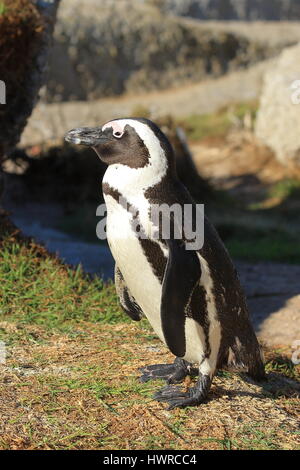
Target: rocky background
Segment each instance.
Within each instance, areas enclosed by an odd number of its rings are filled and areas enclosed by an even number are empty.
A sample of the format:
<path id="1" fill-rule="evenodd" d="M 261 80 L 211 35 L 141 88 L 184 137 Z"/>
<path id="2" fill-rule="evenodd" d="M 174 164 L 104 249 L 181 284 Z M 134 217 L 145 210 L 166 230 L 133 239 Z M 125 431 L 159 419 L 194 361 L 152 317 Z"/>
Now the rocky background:
<path id="1" fill-rule="evenodd" d="M 55 33 L 55 40 L 49 66 L 47 90 L 43 100 L 47 102 L 54 102 L 78 100 L 89 100 L 126 93 L 139 93 L 150 90 L 167 89 L 185 84 L 198 82 L 209 77 L 218 77 L 233 71 L 243 69 L 268 58 L 276 56 L 284 47 L 297 43 L 300 39 L 300 30 L 295 24 L 289 27 L 270 24 L 262 25 L 242 23 L 238 24 L 200 22 L 170 14 L 177 5 L 184 5 L 192 2 L 163 2 L 132 0 L 105 1 L 91 0 L 64 0 L 60 6 Z M 207 3 L 207 14 L 214 2 L 199 2 L 202 6 Z M 227 19 L 225 13 L 222 18 Z"/>
<path id="2" fill-rule="evenodd" d="M 1 10 L 0 19 L 0 76 L 6 87 L 6 97 L 7 105 L 2 105 L 0 109 L 0 161 L 5 154 L 11 152 L 17 143 L 35 104 L 38 92 L 44 82 L 46 65 L 48 57 L 49 47 L 52 42 L 52 34 L 59 0 L 49 1 L 37 0 L 33 2 L 26 0 L 6 0 L 0 3 Z"/>
<path id="3" fill-rule="evenodd" d="M 278 160 L 285 165 L 291 165 L 300 166 L 300 137 L 299 133 L 300 123 L 300 43 L 297 46 L 284 50 L 274 66 L 265 75 L 264 82 L 256 124 L 256 136 L 273 150 Z"/>
<path id="4" fill-rule="evenodd" d="M 240 20 L 244 21 L 267 20 L 277 21 L 280 20 L 290 20 L 294 21 L 300 19 L 300 4 L 299 0 L 211 0 L 140 0 L 141 2 L 155 4 L 160 7 L 163 11 L 172 13 L 176 15 L 185 16 L 207 20 Z"/>

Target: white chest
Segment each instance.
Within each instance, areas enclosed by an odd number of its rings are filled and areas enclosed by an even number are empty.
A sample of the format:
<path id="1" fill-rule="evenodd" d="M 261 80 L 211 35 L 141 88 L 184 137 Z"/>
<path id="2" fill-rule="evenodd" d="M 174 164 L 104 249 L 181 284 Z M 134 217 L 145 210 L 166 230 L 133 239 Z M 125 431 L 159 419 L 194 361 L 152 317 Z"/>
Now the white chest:
<path id="1" fill-rule="evenodd" d="M 151 265 L 148 261 L 144 251 L 138 238 L 132 227 L 132 214 L 114 200 L 112 196 L 106 195 L 105 200 L 107 207 L 107 238 L 113 256 L 124 278 L 126 284 L 129 290 L 138 303 L 154 329 L 160 338 L 164 341 L 161 325 L 160 313 L 161 293 L 161 285 L 158 279 L 154 274 Z"/>

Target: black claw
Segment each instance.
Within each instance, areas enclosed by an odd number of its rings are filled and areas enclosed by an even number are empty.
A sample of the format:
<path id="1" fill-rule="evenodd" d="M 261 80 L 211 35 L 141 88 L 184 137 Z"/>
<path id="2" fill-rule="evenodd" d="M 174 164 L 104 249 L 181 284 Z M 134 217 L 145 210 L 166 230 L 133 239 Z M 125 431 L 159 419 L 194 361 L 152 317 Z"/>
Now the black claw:
<path id="1" fill-rule="evenodd" d="M 186 397 L 187 396 L 186 392 L 183 392 L 182 389 L 174 386 L 169 386 L 171 387 L 165 387 L 157 392 L 155 393 L 154 398 L 159 401 L 168 402 L 170 402 L 175 399 L 182 399 Z"/>
<path id="2" fill-rule="evenodd" d="M 139 377 L 139 381 L 143 383 L 147 382 L 149 381 L 151 377 L 147 375 L 143 375 Z"/>
<path id="3" fill-rule="evenodd" d="M 173 386 L 168 386 L 163 388 L 156 393 L 153 397 L 158 401 L 163 402 L 167 402 L 169 405 L 169 410 L 170 410 L 176 407 L 196 406 L 203 402 L 206 398 L 210 387 L 211 381 L 210 377 L 205 375 L 201 375 L 198 380 L 196 387 L 191 387 L 188 391 L 184 392 L 181 387 Z"/>
<path id="4" fill-rule="evenodd" d="M 181 389 L 175 386 L 168 386 L 164 387 L 157 392 L 155 393 L 154 398 L 155 398 L 161 401 L 163 400 L 165 401 L 169 399 L 172 399 L 173 396 L 178 396 L 179 392 Z"/>

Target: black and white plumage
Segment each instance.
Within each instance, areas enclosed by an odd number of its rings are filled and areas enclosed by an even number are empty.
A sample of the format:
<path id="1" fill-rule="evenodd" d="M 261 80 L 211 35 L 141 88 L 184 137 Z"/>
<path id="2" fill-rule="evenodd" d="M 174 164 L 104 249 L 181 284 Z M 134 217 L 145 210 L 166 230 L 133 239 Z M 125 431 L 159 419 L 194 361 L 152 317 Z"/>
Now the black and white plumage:
<path id="1" fill-rule="evenodd" d="M 206 398 L 216 369 L 232 362 L 242 365 L 252 377 L 259 380 L 265 377 L 260 349 L 250 321 L 245 299 L 236 271 L 228 254 L 216 231 L 205 217 L 204 246 L 196 251 L 185 249 L 186 240 L 168 239 L 153 237 L 153 223 L 149 216 L 152 205 L 195 204 L 187 190 L 177 179 L 173 150 L 166 137 L 155 124 L 148 120 L 130 118 L 111 121 L 98 128 L 82 128 L 71 130 L 66 136 L 66 140 L 73 143 L 91 146 L 108 166 L 102 184 L 107 210 L 107 238 L 116 263 L 115 276 L 116 289 L 123 309 L 134 320 L 140 320 L 142 313 L 146 316 L 159 337 L 176 357 L 174 364 L 145 366 L 141 380 L 145 381 L 154 378 L 165 378 L 169 384 L 179 382 L 187 375 L 195 372 L 196 364 L 199 376 L 197 384 L 184 393 L 178 386 L 169 385 L 155 395 L 156 399 L 168 402 L 171 408 L 199 404 Z M 143 236 L 137 238 L 134 226 Z"/>

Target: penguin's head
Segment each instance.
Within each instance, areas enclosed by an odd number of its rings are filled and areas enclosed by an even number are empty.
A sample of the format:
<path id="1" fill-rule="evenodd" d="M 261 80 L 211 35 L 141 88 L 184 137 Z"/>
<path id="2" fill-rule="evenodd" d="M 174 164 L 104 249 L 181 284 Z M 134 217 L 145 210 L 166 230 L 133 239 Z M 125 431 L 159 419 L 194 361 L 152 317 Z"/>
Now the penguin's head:
<path id="1" fill-rule="evenodd" d="M 125 167 L 136 170 L 141 173 L 147 173 L 150 178 L 152 173 L 157 177 L 175 171 L 175 162 L 172 148 L 167 138 L 157 125 L 149 120 L 141 118 L 126 118 L 113 120 L 108 122 L 101 127 L 90 128 L 86 127 L 73 129 L 68 132 L 65 137 L 66 141 L 79 145 L 85 145 L 93 148 L 104 163 L 124 171 Z"/>

